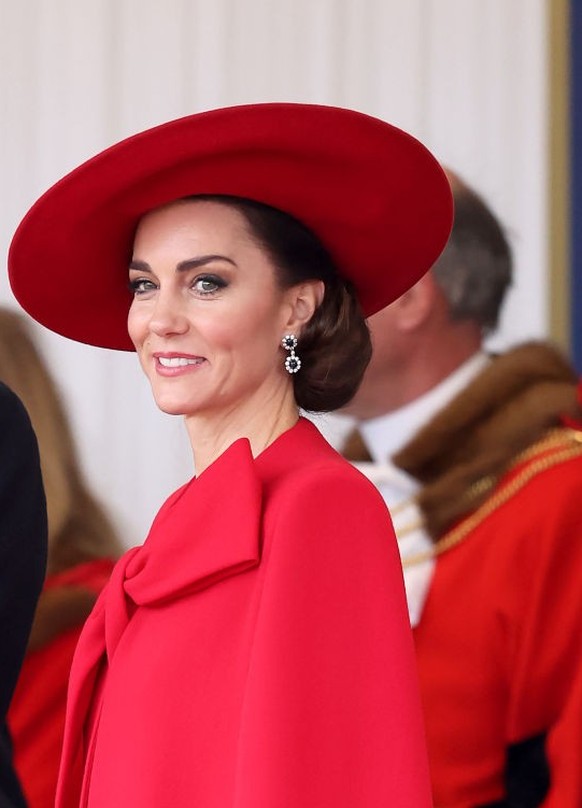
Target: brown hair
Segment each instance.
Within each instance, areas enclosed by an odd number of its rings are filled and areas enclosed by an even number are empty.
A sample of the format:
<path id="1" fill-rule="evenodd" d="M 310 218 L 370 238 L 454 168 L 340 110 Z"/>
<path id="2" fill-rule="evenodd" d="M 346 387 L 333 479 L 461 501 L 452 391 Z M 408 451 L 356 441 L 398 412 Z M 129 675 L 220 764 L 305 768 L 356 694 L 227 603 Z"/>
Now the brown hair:
<path id="1" fill-rule="evenodd" d="M 202 195 L 191 199 L 217 202 L 235 209 L 243 215 L 253 236 L 267 251 L 278 269 L 279 279 L 284 289 L 308 280 L 322 280 L 325 288 L 323 300 L 299 336 L 296 351 L 301 360 L 301 370 L 292 376 L 296 403 L 305 411 L 316 412 L 332 411 L 346 405 L 356 393 L 371 356 L 372 349 L 369 331 L 352 285 L 340 276 L 328 251 L 313 232 L 293 216 L 270 206 L 251 200 L 237 197 L 217 195 Z"/>
<path id="2" fill-rule="evenodd" d="M 52 573 L 67 569 L 79 563 L 102 557 L 118 557 L 122 549 L 115 531 L 103 508 L 89 491 L 78 462 L 75 445 L 60 396 L 35 344 L 25 317 L 0 306 L 0 379 L 18 395 L 27 409 L 38 440 L 43 480 L 47 502 L 49 533 L 48 573 Z"/>

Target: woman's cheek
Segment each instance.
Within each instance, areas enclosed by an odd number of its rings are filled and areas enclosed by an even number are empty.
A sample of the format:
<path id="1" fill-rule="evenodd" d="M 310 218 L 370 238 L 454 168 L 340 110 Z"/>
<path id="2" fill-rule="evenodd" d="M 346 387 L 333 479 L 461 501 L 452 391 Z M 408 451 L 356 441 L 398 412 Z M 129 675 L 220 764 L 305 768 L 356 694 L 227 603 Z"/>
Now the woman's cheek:
<path id="1" fill-rule="evenodd" d="M 128 315 L 128 333 L 137 351 L 145 338 L 145 328 L 143 318 L 134 310 L 133 303 Z"/>

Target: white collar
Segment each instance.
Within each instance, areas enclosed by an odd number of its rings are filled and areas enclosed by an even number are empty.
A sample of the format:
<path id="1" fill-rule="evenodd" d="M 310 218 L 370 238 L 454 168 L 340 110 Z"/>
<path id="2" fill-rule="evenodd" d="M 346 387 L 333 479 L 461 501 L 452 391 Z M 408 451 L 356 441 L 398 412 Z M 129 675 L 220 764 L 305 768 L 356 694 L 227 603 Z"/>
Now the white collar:
<path id="1" fill-rule="evenodd" d="M 465 387 L 479 374 L 490 361 L 490 357 L 483 351 L 479 351 L 445 379 L 426 393 L 408 404 L 391 413 L 359 422 L 359 430 L 374 462 L 384 463 L 409 441 L 436 413 L 442 409 Z"/>

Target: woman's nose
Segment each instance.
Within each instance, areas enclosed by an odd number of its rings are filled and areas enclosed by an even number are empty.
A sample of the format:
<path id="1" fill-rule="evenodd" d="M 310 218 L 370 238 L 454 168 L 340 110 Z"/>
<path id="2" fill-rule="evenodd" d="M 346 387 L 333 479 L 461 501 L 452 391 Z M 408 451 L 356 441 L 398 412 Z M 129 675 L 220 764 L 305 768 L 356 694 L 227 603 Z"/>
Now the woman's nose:
<path id="1" fill-rule="evenodd" d="M 187 318 L 182 310 L 180 303 L 174 296 L 160 292 L 157 296 L 155 305 L 150 319 L 149 326 L 150 330 L 158 336 L 168 336 L 174 334 L 182 334 L 186 332 L 188 328 L 188 322 Z"/>

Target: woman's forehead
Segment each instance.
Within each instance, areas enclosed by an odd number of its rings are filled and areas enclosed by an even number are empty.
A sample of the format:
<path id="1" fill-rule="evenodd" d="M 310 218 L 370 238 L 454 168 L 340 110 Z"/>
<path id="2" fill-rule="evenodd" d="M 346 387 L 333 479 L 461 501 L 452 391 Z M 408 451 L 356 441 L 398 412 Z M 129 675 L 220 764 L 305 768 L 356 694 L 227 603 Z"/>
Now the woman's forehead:
<path id="1" fill-rule="evenodd" d="M 151 211 L 141 219 L 135 235 L 131 260 L 129 268 L 136 270 L 145 267 L 153 272 L 163 268 L 194 268 L 201 262 L 206 266 L 221 261 L 255 278 L 257 282 L 266 283 L 267 277 L 275 283 L 279 273 L 269 250 L 254 234 L 245 216 L 236 208 L 220 201 L 188 199 L 177 201 Z"/>
<path id="2" fill-rule="evenodd" d="M 258 247 L 252 236 L 249 225 L 244 215 L 234 207 L 220 201 L 194 199 L 177 200 L 148 212 L 139 221 L 134 241 L 134 248 L 145 243 L 155 243 L 161 240 L 167 245 L 185 243 L 190 240 L 194 242 L 251 243 Z"/>

